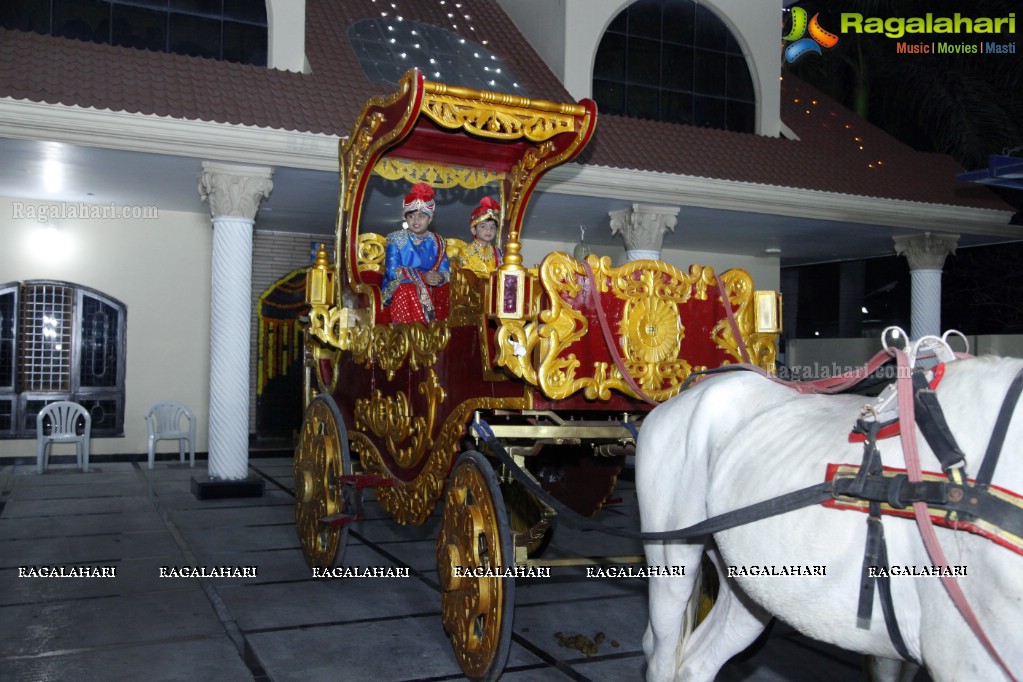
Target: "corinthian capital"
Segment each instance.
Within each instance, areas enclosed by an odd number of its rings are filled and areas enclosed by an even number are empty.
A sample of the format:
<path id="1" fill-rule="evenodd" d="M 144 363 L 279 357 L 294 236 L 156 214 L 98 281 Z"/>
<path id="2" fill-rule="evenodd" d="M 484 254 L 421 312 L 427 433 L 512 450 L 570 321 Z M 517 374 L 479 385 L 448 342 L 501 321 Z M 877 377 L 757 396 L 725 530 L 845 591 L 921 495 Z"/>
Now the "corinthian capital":
<path id="1" fill-rule="evenodd" d="M 896 254 L 903 255 L 907 258 L 911 270 L 941 270 L 947 255 L 955 253 L 959 235 L 943 234 L 934 234 L 926 232 L 922 234 L 899 236 L 893 237 Z"/>
<path id="2" fill-rule="evenodd" d="M 203 162 L 203 171 L 199 178 L 198 190 L 202 199 L 208 201 L 212 217 L 228 216 L 254 220 L 261 200 L 269 196 L 273 186 L 271 168 L 233 165 L 210 162 Z"/>
<path id="3" fill-rule="evenodd" d="M 611 230 L 613 235 L 622 234 L 627 251 L 660 252 L 664 234 L 676 226 L 679 207 L 633 204 L 631 208 L 609 212 Z"/>

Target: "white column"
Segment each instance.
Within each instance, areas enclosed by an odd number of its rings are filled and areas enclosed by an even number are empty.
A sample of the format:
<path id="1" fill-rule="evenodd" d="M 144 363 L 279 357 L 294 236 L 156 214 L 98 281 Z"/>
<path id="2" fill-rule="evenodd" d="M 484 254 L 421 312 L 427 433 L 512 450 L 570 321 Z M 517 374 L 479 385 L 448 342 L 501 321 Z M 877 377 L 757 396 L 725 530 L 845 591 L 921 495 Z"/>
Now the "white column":
<path id="1" fill-rule="evenodd" d="M 669 230 L 673 231 L 677 221 L 679 207 L 633 204 L 631 208 L 609 212 L 611 230 L 613 235 L 621 234 L 625 242 L 628 262 L 642 259 L 659 260 L 664 234 Z"/>
<path id="2" fill-rule="evenodd" d="M 209 443 L 209 476 L 211 480 L 241 480 L 248 476 L 249 418 L 249 342 L 252 312 L 251 305 L 252 238 L 254 221 L 260 200 L 268 196 L 272 188 L 272 169 L 204 162 L 199 182 L 199 194 L 209 202 L 213 222 Z"/>
<path id="3" fill-rule="evenodd" d="M 936 235 L 929 232 L 920 235 L 894 236 L 895 250 L 898 255 L 903 255 L 907 258 L 911 271 L 911 338 L 918 338 L 928 335 L 941 335 L 941 278 L 943 265 L 947 255 L 955 253 L 959 235 Z"/>
<path id="4" fill-rule="evenodd" d="M 311 72 L 305 56 L 305 48 L 306 0 L 267 0 L 266 4 L 268 25 L 267 68 L 304 73 Z"/>

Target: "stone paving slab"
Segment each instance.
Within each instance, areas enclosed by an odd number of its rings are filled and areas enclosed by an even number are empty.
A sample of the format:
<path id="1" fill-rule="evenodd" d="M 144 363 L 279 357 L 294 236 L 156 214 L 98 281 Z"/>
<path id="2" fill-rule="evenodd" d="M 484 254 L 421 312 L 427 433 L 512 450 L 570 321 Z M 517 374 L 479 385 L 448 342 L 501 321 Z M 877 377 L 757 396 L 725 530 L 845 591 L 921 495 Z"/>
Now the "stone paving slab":
<path id="1" fill-rule="evenodd" d="M 79 482 L 56 485 L 16 485 L 8 497 L 9 500 L 62 500 L 71 497 L 96 499 L 101 498 L 120 497 L 145 494 L 145 488 L 142 481 L 127 478 L 123 481 L 113 482 Z M 91 474 L 82 474 L 82 478 L 88 478 Z"/>
<path id="2" fill-rule="evenodd" d="M 100 463 L 90 462 L 89 470 L 85 473 L 77 465 L 55 465 L 51 463 L 40 477 L 36 472 L 35 464 L 17 466 L 22 472 L 31 474 L 34 478 L 18 477 L 19 485 L 79 485 L 85 482 L 128 482 L 137 480 L 134 470 L 134 465 L 126 462 L 110 462 Z"/>
<path id="3" fill-rule="evenodd" d="M 282 492 L 268 489 L 263 497 L 211 499 L 199 500 L 192 494 L 189 481 L 168 481 L 162 485 L 154 484 L 153 488 L 160 501 L 162 507 L 172 511 L 187 510 L 202 510 L 222 508 L 245 508 L 279 506 L 290 509 L 294 509 L 294 498 Z"/>
<path id="4" fill-rule="evenodd" d="M 248 584 L 294 582 L 310 580 L 311 572 L 300 551 L 296 548 L 277 550 L 269 550 L 254 552 L 220 552 L 210 554 L 202 564 L 210 566 L 255 566 L 258 574 L 254 577 L 222 578 L 218 579 L 218 585 Z"/>
<path id="5" fill-rule="evenodd" d="M 179 547 L 165 530 L 154 530 L 64 537 L 52 537 L 41 539 L 29 539 L 9 540 L 4 543 L 4 553 L 0 560 L 1 565 L 104 563 L 127 557 L 167 556 L 179 552 Z"/>
<path id="6" fill-rule="evenodd" d="M 107 596 L 125 596 L 136 594 L 180 590 L 190 586 L 177 581 L 158 579 L 161 567 L 182 565 L 183 559 L 180 550 L 176 549 L 172 554 L 142 558 L 128 558 L 111 561 L 108 565 L 116 569 L 116 579 L 30 579 L 20 578 L 15 567 L 0 569 L 0 605 L 26 604 Z"/>
<path id="7" fill-rule="evenodd" d="M 4 512 L 4 518 L 35 518 L 56 515 L 64 516 L 75 515 L 110 514 L 128 515 L 151 512 L 153 508 L 151 502 L 143 495 L 134 496 L 91 498 L 72 498 L 61 500 L 58 508 L 52 500 L 39 500 L 7 501 Z"/>
<path id="8" fill-rule="evenodd" d="M 644 679 L 646 667 L 645 659 L 641 652 L 634 652 L 621 656 L 611 655 L 604 657 L 596 656 L 591 659 L 578 659 L 572 662 L 572 669 L 580 673 L 593 682 L 620 682 L 626 680 L 632 680 L 640 682 Z"/>
<path id="9" fill-rule="evenodd" d="M 515 634 L 527 640 L 553 658 L 565 662 L 569 662 L 586 658 L 586 654 L 577 648 L 567 647 L 561 644 L 564 639 L 577 637 L 596 646 L 597 652 L 589 655 L 623 654 L 641 652 L 642 635 L 646 626 L 646 598 L 636 596 L 570 601 L 559 604 L 520 605 L 516 608 L 513 625 Z"/>
<path id="10" fill-rule="evenodd" d="M 249 635 L 253 648 L 275 682 L 306 682 L 310 680 L 372 680 L 376 682 L 394 682 L 436 678 L 457 680 L 463 679 L 438 616 L 423 616 L 335 625 L 327 627 Z M 506 678 L 512 680 L 539 680 L 535 666 L 543 666 L 538 659 L 517 645 L 513 645 L 509 657 L 509 665 L 535 667 L 530 671 Z"/>
<path id="11" fill-rule="evenodd" d="M 436 590 L 415 578 L 330 578 L 314 580 L 274 584 L 225 585 L 217 588 L 221 598 L 241 628 L 246 631 L 332 624 L 369 619 L 424 614 L 433 614 L 439 624 L 440 597 Z"/>
<path id="12" fill-rule="evenodd" d="M 291 527 L 294 533 L 295 515 L 293 503 L 288 505 L 281 504 L 268 506 L 220 507 L 185 509 L 178 509 L 173 516 L 175 525 L 182 530 L 247 526 L 283 525 Z"/>
<path id="13" fill-rule="evenodd" d="M 0 607 L 0 658 L 93 647 L 119 645 L 128 642 L 151 642 L 188 637 L 223 635 L 223 628 L 202 592 L 191 585 L 183 585 L 180 590 L 88 599 Z"/>
<path id="14" fill-rule="evenodd" d="M 15 516 L 20 504 L 10 503 L 8 507 L 12 514 L 5 513 L 0 519 L 0 540 L 25 540 L 70 537 L 111 533 L 162 530 L 166 528 L 164 521 L 152 507 L 129 514 L 112 512 L 74 515 L 58 514 L 50 516 Z"/>
<path id="15" fill-rule="evenodd" d="M 102 682 L 140 680 L 151 682 L 213 681 L 224 682 L 252 680 L 251 674 L 239 656 L 233 643 L 223 634 L 187 639 L 146 644 L 124 645 L 72 650 L 53 655 L 5 660 L 0 671 L 0 681 L 21 682 Z"/>
<path id="16" fill-rule="evenodd" d="M 436 538 L 417 541 L 388 542 L 380 543 L 373 541 L 372 545 L 379 550 L 397 558 L 404 564 L 418 571 L 436 571 L 437 567 L 436 548 Z"/>
<path id="17" fill-rule="evenodd" d="M 586 600 L 603 597 L 638 597 L 645 600 L 647 593 L 647 581 L 642 579 L 613 579 L 587 578 L 583 567 L 552 567 L 550 572 L 551 578 L 519 579 L 516 585 L 516 602 L 520 605 L 555 605 L 572 601 Z"/>
<path id="18" fill-rule="evenodd" d="M 377 504 L 371 500 L 366 502 L 366 518 L 352 525 L 353 530 L 362 535 L 373 538 L 374 542 L 382 544 L 398 542 L 412 542 L 426 540 L 435 540 L 439 533 L 441 522 L 439 509 L 420 526 L 399 524 L 382 512 Z"/>
<path id="19" fill-rule="evenodd" d="M 213 553 L 223 552 L 255 551 L 286 548 L 291 548 L 300 553 L 300 543 L 294 526 L 273 525 L 269 526 L 249 526 L 225 525 L 217 528 L 204 528 L 201 533 L 186 532 L 189 546 L 202 559 Z"/>

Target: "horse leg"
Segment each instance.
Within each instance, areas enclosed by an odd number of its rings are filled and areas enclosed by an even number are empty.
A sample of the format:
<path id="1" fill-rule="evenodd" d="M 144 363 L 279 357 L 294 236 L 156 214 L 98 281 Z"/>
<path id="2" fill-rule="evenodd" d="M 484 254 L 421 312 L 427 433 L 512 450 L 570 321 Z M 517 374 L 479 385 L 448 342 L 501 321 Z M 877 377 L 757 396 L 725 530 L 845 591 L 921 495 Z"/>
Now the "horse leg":
<path id="1" fill-rule="evenodd" d="M 696 590 L 701 557 L 703 552 L 703 545 L 693 545 L 653 543 L 645 545 L 648 566 L 685 566 L 685 576 L 650 576 L 648 583 L 649 621 L 643 640 L 643 648 L 648 664 L 646 676 L 647 682 L 674 682 L 683 647 L 683 639 L 688 633 L 685 626 L 687 607 L 691 597 L 697 597 Z"/>
<path id="2" fill-rule="evenodd" d="M 750 646 L 764 630 L 771 619 L 771 615 L 737 591 L 725 575 L 720 557 L 716 549 L 710 549 L 708 553 L 717 571 L 719 582 L 718 595 L 708 616 L 696 629 L 683 651 L 682 665 L 677 678 L 681 682 L 712 682 L 723 665 L 730 659 Z"/>

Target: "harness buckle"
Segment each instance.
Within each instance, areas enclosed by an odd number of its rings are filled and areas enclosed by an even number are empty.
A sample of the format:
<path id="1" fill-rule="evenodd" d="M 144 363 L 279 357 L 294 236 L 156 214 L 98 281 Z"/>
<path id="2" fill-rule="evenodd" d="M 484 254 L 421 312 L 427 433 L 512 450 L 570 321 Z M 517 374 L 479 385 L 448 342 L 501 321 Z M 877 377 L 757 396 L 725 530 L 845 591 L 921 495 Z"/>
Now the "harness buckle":
<path id="1" fill-rule="evenodd" d="M 944 481 L 930 481 L 910 482 L 907 475 L 899 475 L 895 479 L 901 479 L 900 484 L 892 487 L 893 496 L 888 500 L 888 504 L 896 508 L 902 509 L 916 502 L 923 502 L 929 506 L 939 506 L 947 504 L 949 497 L 949 484 Z"/>

